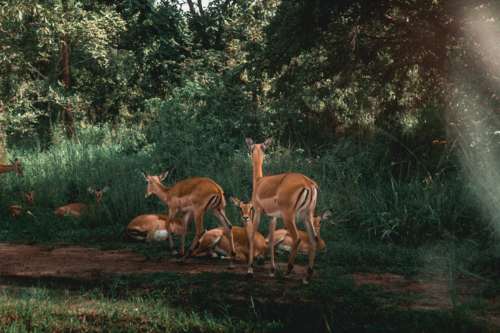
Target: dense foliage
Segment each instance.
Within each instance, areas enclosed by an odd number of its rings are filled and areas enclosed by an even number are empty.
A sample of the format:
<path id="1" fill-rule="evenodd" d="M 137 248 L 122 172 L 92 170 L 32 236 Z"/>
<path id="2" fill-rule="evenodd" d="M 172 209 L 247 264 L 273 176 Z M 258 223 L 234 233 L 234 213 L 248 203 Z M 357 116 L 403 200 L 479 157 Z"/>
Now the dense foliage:
<path id="1" fill-rule="evenodd" d="M 202 7 L 201 1 L 149 0 L 106 1 L 48 0 L 7 0 L 0 5 L 0 161 L 19 154 L 26 161 L 28 180 L 10 181 L 0 189 L 3 198 L 20 187 L 42 187 L 44 205 L 53 206 L 70 193 L 81 193 L 92 182 L 114 182 L 130 188 L 116 191 L 111 200 L 116 207 L 103 221 L 125 221 L 144 209 L 140 179 L 124 184 L 116 181 L 116 177 L 132 177 L 139 168 L 158 171 L 175 164 L 177 178 L 203 174 L 216 178 L 228 192 L 248 197 L 250 167 L 243 148 L 243 137 L 250 136 L 257 140 L 272 136 L 279 145 L 269 157 L 269 171 L 299 170 L 321 182 L 321 206 L 334 206 L 338 218 L 368 237 L 417 244 L 448 235 L 492 239 L 499 213 L 500 193 L 496 190 L 498 145 L 495 113 L 499 106 L 498 6 L 495 1 L 386 0 L 382 1 L 281 0 L 215 0 Z M 57 181 L 63 190 L 43 186 Z M 117 208 L 124 202 L 129 203 L 127 211 Z"/>

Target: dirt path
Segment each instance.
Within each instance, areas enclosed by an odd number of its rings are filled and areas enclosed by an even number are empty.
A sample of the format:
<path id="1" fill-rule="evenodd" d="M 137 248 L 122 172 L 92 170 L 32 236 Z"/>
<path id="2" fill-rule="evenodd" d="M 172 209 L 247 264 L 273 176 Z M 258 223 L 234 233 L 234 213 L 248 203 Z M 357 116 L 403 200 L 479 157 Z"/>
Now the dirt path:
<path id="1" fill-rule="evenodd" d="M 0 277 L 19 278 L 68 278 L 80 280 L 95 280 L 119 274 L 133 274 L 163 272 L 173 272 L 187 274 L 196 274 L 206 272 L 217 273 L 246 274 L 246 266 L 243 262 L 230 271 L 227 261 L 203 258 L 193 258 L 182 264 L 177 262 L 173 259 L 166 259 L 155 262 L 146 259 L 141 255 L 125 250 L 101 250 L 76 246 L 52 247 L 0 243 Z M 426 310 L 437 310 L 452 309 L 454 300 L 460 303 L 476 296 L 481 285 L 480 281 L 462 278 L 453 282 L 453 287 L 448 280 L 434 276 L 410 279 L 395 274 L 385 273 L 378 274 L 368 273 L 353 273 L 352 277 L 354 282 L 357 286 L 370 285 L 378 286 L 389 292 L 402 295 L 417 295 L 407 303 L 403 302 L 399 305 L 404 308 Z M 269 280 L 268 273 L 268 266 L 256 266 L 255 273 L 255 280 Z M 293 275 L 287 281 L 295 285 L 305 272 L 305 267 L 297 266 Z M 500 326 L 500 319 L 497 315 L 487 316 L 488 320 L 495 322 Z M 490 302 L 499 302 L 493 298 Z"/>
<path id="2" fill-rule="evenodd" d="M 118 274 L 134 274 L 160 272 L 173 272 L 189 274 L 195 274 L 205 272 L 228 272 L 236 274 L 246 274 L 246 264 L 237 264 L 234 269 L 228 269 L 228 261 L 200 258 L 187 259 L 186 263 L 179 263 L 172 259 L 167 259 L 156 262 L 149 261 L 139 254 L 124 250 L 101 250 L 76 246 L 58 247 L 57 248 L 40 246 L 0 243 L 0 276 L 21 277 L 59 277 L 79 279 L 91 279 Z M 260 266 L 255 269 L 257 278 L 267 278 L 268 266 Z M 305 272 L 305 268 L 298 265 L 295 269 L 297 279 Z"/>

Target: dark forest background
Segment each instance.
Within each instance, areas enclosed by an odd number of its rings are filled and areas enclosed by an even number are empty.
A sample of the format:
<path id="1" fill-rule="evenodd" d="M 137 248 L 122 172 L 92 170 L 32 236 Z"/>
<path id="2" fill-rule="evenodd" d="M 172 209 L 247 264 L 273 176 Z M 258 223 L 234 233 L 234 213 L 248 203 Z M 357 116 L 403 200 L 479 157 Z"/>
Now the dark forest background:
<path id="1" fill-rule="evenodd" d="M 0 290 L 0 324 L 24 332 L 43 327 L 48 331 L 134 330 L 139 331 L 292 331 L 302 329 L 322 331 L 481 331 L 475 320 L 498 322 L 500 259 L 500 1 L 481 0 L 213 0 L 207 4 L 199 0 L 94 0 L 0 0 L 0 164 L 18 157 L 24 168 L 23 178 L 11 173 L 0 174 L 0 241 L 58 245 L 65 244 L 134 250 L 152 261 L 166 258 L 166 244 L 131 244 L 123 241 L 123 230 L 135 215 L 166 210 L 157 198 L 144 199 L 146 185 L 140 171 L 156 174 L 175 168 L 167 184 L 192 176 L 209 176 L 221 185 L 227 193 L 248 201 L 251 195 L 251 162 L 244 142 L 247 136 L 257 142 L 273 138 L 264 166 L 264 175 L 293 171 L 304 173 L 319 183 L 318 214 L 327 209 L 333 210 L 332 222 L 323 224 L 321 235 L 329 251 L 318 255 L 316 277 L 311 286 L 288 290 L 281 278 L 272 283 L 251 283 L 229 274 L 190 276 L 168 272 L 140 277 L 125 276 L 93 285 L 72 294 L 71 300 L 91 299 L 91 311 L 102 315 L 95 325 L 68 311 L 65 299 L 69 293 L 61 280 L 21 292 L 19 288 Z M 415 309 L 408 306 L 420 295 L 384 294 L 380 289 L 356 287 L 350 274 L 390 274 L 446 284 L 446 307 Z M 54 217 L 53 209 L 69 202 L 94 202 L 86 188 L 110 186 L 101 204 L 80 219 Z M 8 205 L 22 203 L 29 213 L 16 218 L 8 215 Z M 239 211 L 230 205 L 226 212 L 234 225 L 239 225 Z M 35 204 L 23 203 L 23 192 L 36 191 Z M 206 228 L 217 225 L 207 214 Z M 260 232 L 267 233 L 265 218 Z M 432 288 L 421 293 L 433 294 Z"/>
<path id="2" fill-rule="evenodd" d="M 258 141 L 271 136 L 276 144 L 268 159 L 268 174 L 293 170 L 304 172 L 319 181 L 322 189 L 321 206 L 336 208 L 337 216 L 370 237 L 415 244 L 442 238 L 445 234 L 494 240 L 499 216 L 497 115 L 499 107 L 499 4 L 494 1 L 421 1 L 401 0 L 367 1 L 260 1 L 216 0 L 203 7 L 201 1 L 10 1 L 0 5 L 0 115 L 2 159 L 23 157 L 28 176 L 3 184 L 3 194 L 35 188 L 44 193 L 42 203 L 51 207 L 68 196 L 78 198 L 89 183 L 108 183 L 130 174 L 136 182 L 137 198 L 144 191 L 136 172 L 140 168 L 156 173 L 175 165 L 175 179 L 201 174 L 215 178 L 229 192 L 248 197 L 250 189 L 250 168 L 243 143 L 246 136 Z M 145 206 L 138 201 L 125 211 L 115 208 L 121 225 Z M 112 200 L 132 191 L 123 185 Z M 43 186 L 54 181 L 60 182 L 59 188 Z"/>

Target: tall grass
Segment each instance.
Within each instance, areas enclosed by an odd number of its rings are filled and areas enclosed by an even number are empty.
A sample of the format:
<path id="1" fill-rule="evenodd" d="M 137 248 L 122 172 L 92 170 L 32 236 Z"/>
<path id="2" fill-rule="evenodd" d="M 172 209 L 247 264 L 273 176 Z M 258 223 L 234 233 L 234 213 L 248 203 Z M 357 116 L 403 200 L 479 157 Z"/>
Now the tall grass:
<path id="1" fill-rule="evenodd" d="M 87 240 L 107 233 L 109 240 L 118 240 L 125 225 L 136 215 L 166 209 L 157 198 L 144 199 L 145 185 L 140 169 L 154 174 L 175 166 L 175 171 L 168 184 L 190 176 L 207 176 L 219 183 L 228 195 L 235 195 L 245 200 L 251 197 L 251 163 L 242 138 L 240 147 L 228 148 L 215 157 L 211 151 L 205 153 L 203 146 L 183 147 L 179 134 L 151 131 L 130 127 L 88 126 L 79 130 L 80 144 L 56 137 L 50 149 L 11 150 L 11 156 L 18 156 L 24 164 L 25 176 L 21 178 L 11 174 L 0 175 L 0 215 L 3 226 L 0 240 L 16 235 L 35 240 L 55 238 L 60 241 Z M 434 177 L 432 181 L 416 173 L 406 177 L 395 177 L 382 145 L 375 143 L 361 145 L 348 141 L 342 141 L 317 156 L 308 155 L 302 150 L 276 146 L 268 153 L 264 166 L 264 175 L 292 171 L 301 172 L 316 180 L 320 186 L 318 211 L 329 208 L 334 212 L 333 220 L 344 225 L 358 235 L 373 239 L 416 245 L 450 236 L 488 239 L 490 231 L 482 219 L 470 192 L 471 185 L 464 183 L 459 171 Z M 67 218 L 61 221 L 52 214 L 54 208 L 72 201 L 92 203 L 94 199 L 87 192 L 87 187 L 101 187 L 110 186 L 101 205 L 81 220 Z M 20 201 L 20 191 L 36 190 L 36 206 L 31 209 L 34 216 L 25 216 L 16 222 L 6 215 L 7 205 Z M 237 210 L 229 206 L 228 215 L 233 222 L 238 221 Z M 324 236 L 329 237 L 335 231 L 325 226 Z M 207 226 L 215 225 L 215 219 L 207 217 Z"/>

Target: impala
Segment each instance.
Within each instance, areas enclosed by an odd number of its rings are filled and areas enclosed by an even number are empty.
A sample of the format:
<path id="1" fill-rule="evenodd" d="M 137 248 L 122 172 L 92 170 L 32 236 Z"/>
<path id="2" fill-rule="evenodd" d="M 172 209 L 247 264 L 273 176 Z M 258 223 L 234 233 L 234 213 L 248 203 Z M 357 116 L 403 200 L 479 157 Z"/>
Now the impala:
<path id="1" fill-rule="evenodd" d="M 14 172 L 19 176 L 23 176 L 23 172 L 21 163 L 17 158 L 13 160 L 10 160 L 10 164 L 0 164 L 0 173 Z"/>
<path id="2" fill-rule="evenodd" d="M 230 257 L 234 257 L 234 243 L 231 231 L 232 226 L 225 213 L 226 202 L 222 188 L 215 182 L 209 178 L 199 177 L 189 178 L 178 182 L 171 187 L 166 187 L 161 182 L 169 175 L 168 171 L 160 175 L 148 175 L 143 172 L 143 175 L 147 183 L 147 187 L 145 196 L 148 197 L 153 194 L 157 196 L 169 209 L 168 219 L 174 219 L 177 213 L 184 213 L 183 222 L 185 231 L 187 230 L 190 219 L 194 217 L 195 223 L 195 236 L 193 241 L 186 256 L 184 255 L 185 237 L 185 232 L 181 237 L 181 241 L 180 254 L 183 260 L 192 255 L 192 251 L 198 246 L 199 240 L 203 233 L 203 219 L 206 212 L 210 209 L 223 228 L 230 241 L 231 252 Z M 168 238 L 172 238 L 171 233 Z"/>
<path id="3" fill-rule="evenodd" d="M 236 198 L 231 197 L 231 200 L 240 210 L 242 220 L 244 227 L 233 226 L 232 231 L 235 246 L 236 258 L 238 260 L 244 260 L 248 261 L 250 251 L 249 250 L 249 238 L 248 234 L 252 232 L 252 228 L 251 221 L 253 213 L 253 206 L 249 203 L 245 203 Z M 228 256 L 230 246 L 228 238 L 225 236 L 222 228 L 215 228 L 205 232 L 200 239 L 200 244 L 193 254 L 194 255 L 201 253 L 214 251 L 220 255 Z M 267 248 L 267 244 L 263 235 L 256 231 L 254 238 L 254 257 L 264 256 Z"/>
<path id="4" fill-rule="evenodd" d="M 280 249 L 289 252 L 293 244 L 293 241 L 286 229 L 279 229 L 274 232 L 274 246 L 276 246 Z M 317 250 L 321 251 L 326 249 L 326 245 L 324 240 L 320 236 L 321 222 L 328 220 L 331 216 L 331 211 L 327 210 L 320 215 L 314 217 L 313 221 L 313 225 L 315 230 L 318 237 Z M 301 239 L 299 246 L 298 251 L 305 254 L 309 253 L 309 237 L 307 233 L 303 231 L 298 231 L 299 238 Z"/>
<path id="5" fill-rule="evenodd" d="M 318 187 L 317 183 L 300 173 L 286 173 L 264 177 L 262 169 L 266 148 L 272 143 L 271 139 L 267 139 L 264 143 L 256 144 L 248 137 L 246 143 L 250 151 L 253 169 L 253 181 L 252 202 L 255 210 L 252 223 L 254 231 L 258 231 L 262 212 L 272 218 L 269 227 L 269 244 L 271 259 L 271 270 L 270 275 L 274 276 L 276 268 L 274 254 L 274 234 L 277 218 L 281 217 L 292 241 L 291 249 L 288 261 L 287 274 L 292 272 L 300 240 L 296 223 L 296 214 L 304 219 L 309 241 L 309 253 L 307 274 L 303 282 L 307 284 L 312 277 L 318 237 L 313 227 L 313 215 L 316 207 Z M 253 276 L 253 255 L 249 255 L 248 274 Z M 253 242 L 249 240 L 250 248 L 250 253 L 253 253 Z"/>
<path id="6" fill-rule="evenodd" d="M 24 213 L 26 212 L 27 214 L 32 215 L 32 213 L 28 210 L 27 210 L 25 206 L 18 204 L 13 204 L 15 205 L 10 205 L 8 208 L 9 212 L 12 217 L 16 217 L 20 216 Z M 30 191 L 28 192 L 24 192 L 22 193 L 24 201 L 25 201 L 26 205 L 31 206 L 35 205 L 34 204 L 35 193 L 34 191 Z"/>
<path id="7" fill-rule="evenodd" d="M 76 203 L 71 203 L 61 206 L 54 210 L 54 214 L 61 217 L 66 216 L 72 216 L 78 218 L 89 211 L 90 205 L 84 203 L 78 202 Z M 93 195 L 94 195 L 95 199 L 95 204 L 98 206 L 102 200 L 103 194 L 110 188 L 107 186 L 102 189 L 94 189 L 90 187 L 88 188 L 88 192 Z"/>
<path id="8" fill-rule="evenodd" d="M 126 230 L 126 234 L 131 238 L 136 240 L 157 241 L 162 241 L 168 238 L 171 251 L 174 252 L 172 238 L 167 236 L 174 234 L 184 236 L 186 232 L 183 221 L 179 219 L 169 219 L 167 215 L 163 214 L 144 214 L 136 217 L 129 223 Z"/>

